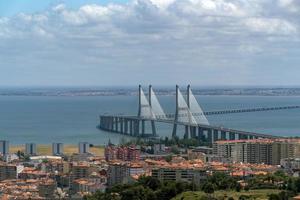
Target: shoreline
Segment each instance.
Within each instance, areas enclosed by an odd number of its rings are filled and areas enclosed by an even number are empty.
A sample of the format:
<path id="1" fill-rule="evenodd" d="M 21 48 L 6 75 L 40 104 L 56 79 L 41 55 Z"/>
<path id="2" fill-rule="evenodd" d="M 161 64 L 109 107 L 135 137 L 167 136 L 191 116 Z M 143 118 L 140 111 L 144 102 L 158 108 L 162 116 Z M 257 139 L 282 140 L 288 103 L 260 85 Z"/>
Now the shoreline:
<path id="1" fill-rule="evenodd" d="M 40 155 L 52 155 L 52 145 L 50 144 L 37 144 L 37 154 Z M 64 144 L 64 149 L 63 151 L 65 155 L 71 155 L 74 153 L 78 153 L 78 145 L 70 144 Z M 104 148 L 105 147 L 96 145 L 97 146 L 90 147 L 90 153 L 94 154 L 96 156 L 100 156 L 104 157 Z M 17 153 L 18 151 L 25 152 L 25 145 L 21 144 L 23 145 L 10 145 L 9 150 L 10 153 Z"/>

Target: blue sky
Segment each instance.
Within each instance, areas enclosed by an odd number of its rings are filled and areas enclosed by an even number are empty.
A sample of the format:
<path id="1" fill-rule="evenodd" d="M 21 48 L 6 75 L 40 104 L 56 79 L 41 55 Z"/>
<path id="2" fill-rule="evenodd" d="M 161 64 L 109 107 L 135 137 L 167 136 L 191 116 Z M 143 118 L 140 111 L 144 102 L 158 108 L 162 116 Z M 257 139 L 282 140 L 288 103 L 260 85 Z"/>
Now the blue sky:
<path id="1" fill-rule="evenodd" d="M 300 85 L 299 75 L 300 71 L 300 0 L 127 0 L 103 1 L 89 0 L 8 0 L 0 0 L 0 86 L 88 86 L 153 84 L 160 85 L 189 84 L 203 86 L 226 86 L 245 85 L 249 86 L 270 85 L 283 86 Z"/>

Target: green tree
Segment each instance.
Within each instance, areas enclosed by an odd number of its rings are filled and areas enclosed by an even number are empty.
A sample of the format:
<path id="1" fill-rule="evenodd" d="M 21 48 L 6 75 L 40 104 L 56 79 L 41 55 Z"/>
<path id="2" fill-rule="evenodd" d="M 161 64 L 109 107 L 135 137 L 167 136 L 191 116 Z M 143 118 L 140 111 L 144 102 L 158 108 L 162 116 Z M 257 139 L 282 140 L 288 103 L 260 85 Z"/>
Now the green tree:
<path id="1" fill-rule="evenodd" d="M 280 196 L 277 194 L 269 194 L 268 197 L 269 200 L 281 200 Z"/>
<path id="2" fill-rule="evenodd" d="M 138 183 L 144 186 L 144 187 L 148 187 L 153 190 L 155 191 L 156 190 L 160 188 L 162 184 L 161 183 L 159 180 L 150 176 L 143 176 L 139 178 Z"/>
<path id="3" fill-rule="evenodd" d="M 294 183 L 295 184 L 295 188 L 297 192 L 300 192 L 300 178 L 297 178 Z"/>

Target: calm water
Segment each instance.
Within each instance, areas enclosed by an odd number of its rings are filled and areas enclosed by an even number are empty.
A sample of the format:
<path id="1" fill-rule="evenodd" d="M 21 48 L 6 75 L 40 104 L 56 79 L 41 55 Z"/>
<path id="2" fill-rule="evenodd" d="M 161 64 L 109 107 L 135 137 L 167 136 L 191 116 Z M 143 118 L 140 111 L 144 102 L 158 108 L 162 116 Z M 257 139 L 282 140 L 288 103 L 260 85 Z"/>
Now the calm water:
<path id="1" fill-rule="evenodd" d="M 19 144 L 27 142 L 50 143 L 54 141 L 68 143 L 76 143 L 80 141 L 87 141 L 96 144 L 106 144 L 109 138 L 114 142 L 120 141 L 120 135 L 103 132 L 97 129 L 98 119 L 99 114 L 103 113 L 122 114 L 137 114 L 137 98 L 133 96 L 70 97 L 44 97 L 0 96 L 0 139 L 4 139 L 8 140 L 12 143 Z M 209 116 L 208 119 L 211 124 L 227 126 L 226 127 L 271 134 L 289 136 L 300 136 L 300 109 L 285 110 L 262 112 L 221 115 Z M 278 97 L 244 96 L 196 96 L 205 111 L 213 110 L 270 106 L 295 105 L 300 105 L 300 97 Z M 174 96 L 158 96 L 159 99 L 166 113 L 173 113 L 175 104 L 174 100 Z M 170 135 L 172 128 L 168 125 L 158 124 L 158 133 L 162 136 Z"/>

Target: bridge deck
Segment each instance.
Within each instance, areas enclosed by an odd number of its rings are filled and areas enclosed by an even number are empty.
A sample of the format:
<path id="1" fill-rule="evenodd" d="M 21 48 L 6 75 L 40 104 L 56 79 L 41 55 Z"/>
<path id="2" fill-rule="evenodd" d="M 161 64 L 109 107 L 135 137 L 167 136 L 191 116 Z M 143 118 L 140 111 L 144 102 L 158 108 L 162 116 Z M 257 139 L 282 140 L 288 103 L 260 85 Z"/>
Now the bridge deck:
<path id="1" fill-rule="evenodd" d="M 193 124 L 185 122 L 182 122 L 174 120 L 174 114 L 168 114 L 170 115 L 159 116 L 155 116 L 155 118 L 149 118 L 133 116 L 113 115 L 104 115 L 99 117 L 102 118 L 116 118 L 124 120 L 141 121 L 149 121 L 156 122 L 173 124 L 180 125 L 187 127 L 195 127 L 202 128 L 206 130 L 215 130 L 223 132 L 235 133 L 236 134 L 250 136 L 268 138 L 280 138 L 279 136 L 275 136 L 270 134 L 256 133 L 247 131 L 239 130 L 217 126 L 211 125 Z M 270 111 L 274 110 L 295 109 L 296 109 L 300 108 L 300 106 L 296 105 L 290 105 L 292 106 L 270 107 L 253 108 L 243 109 L 222 110 L 216 111 L 209 111 L 201 113 L 192 113 L 192 115 L 206 115 L 227 114 L 233 113 L 252 112 Z M 110 130 L 109 128 L 103 128 L 106 130 L 110 131 L 115 132 L 114 130 Z M 136 127 L 134 127 L 138 129 L 140 128 Z M 110 122 L 113 123 L 115 122 Z"/>

